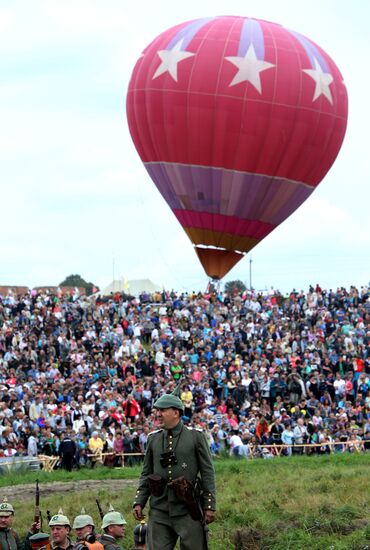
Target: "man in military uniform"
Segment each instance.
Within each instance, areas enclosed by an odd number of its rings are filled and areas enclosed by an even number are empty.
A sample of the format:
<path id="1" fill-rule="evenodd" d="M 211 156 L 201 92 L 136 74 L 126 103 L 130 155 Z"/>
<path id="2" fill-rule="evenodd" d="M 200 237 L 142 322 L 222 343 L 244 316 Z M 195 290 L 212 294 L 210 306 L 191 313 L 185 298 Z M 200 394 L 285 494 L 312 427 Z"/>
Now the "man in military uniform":
<path id="1" fill-rule="evenodd" d="M 125 526 L 127 523 L 121 513 L 113 510 L 115 509 L 111 509 L 108 513 L 104 515 L 102 522 L 102 530 L 104 533 L 100 536 L 98 540 L 103 544 L 105 550 L 123 550 L 121 546 L 116 541 L 124 537 L 125 530 Z"/>
<path id="2" fill-rule="evenodd" d="M 143 509 L 150 496 L 150 513 L 148 525 L 147 542 L 147 550 L 173 550 L 179 537 L 181 550 L 207 550 L 207 524 L 214 521 L 216 505 L 215 496 L 215 477 L 211 454 L 204 433 L 200 430 L 185 426 L 182 421 L 183 404 L 178 395 L 179 387 L 173 393 L 161 396 L 154 404 L 163 427 L 149 435 L 143 468 L 134 504 L 134 515 L 138 521 L 143 519 Z M 199 474 L 201 494 L 199 499 L 195 498 L 195 484 Z"/>
<path id="3" fill-rule="evenodd" d="M 28 542 L 29 546 L 27 545 L 27 548 L 30 547 L 33 550 L 50 550 L 50 538 L 49 534 L 39 532 L 30 536 L 29 535 Z"/>
<path id="4" fill-rule="evenodd" d="M 77 540 L 75 545 L 74 550 L 84 550 L 84 548 L 91 550 L 104 550 L 103 544 L 98 540 L 95 531 L 95 526 L 94 521 L 92 517 L 86 513 L 83 507 L 80 514 L 75 518 L 73 525 L 73 529 L 75 530 Z"/>
<path id="5" fill-rule="evenodd" d="M 95 526 L 93 518 L 86 513 L 84 508 L 82 508 L 80 513 L 75 519 L 73 524 L 73 528 L 76 533 L 76 537 L 77 541 L 82 541 L 86 540 L 88 542 L 92 542 L 92 537 L 89 536 L 91 535 L 95 536 Z"/>
<path id="6" fill-rule="evenodd" d="M 51 545 L 52 550 L 72 550 L 73 546 L 74 546 L 69 537 L 71 526 L 68 517 L 64 515 L 62 510 L 60 509 L 57 514 L 51 517 L 49 524 L 51 535 L 52 540 Z"/>
<path id="7" fill-rule="evenodd" d="M 4 499 L 0 506 L 0 548 L 4 550 L 21 550 L 23 546 L 17 533 L 12 529 L 12 525 L 14 517 L 14 510 L 13 506 Z"/>

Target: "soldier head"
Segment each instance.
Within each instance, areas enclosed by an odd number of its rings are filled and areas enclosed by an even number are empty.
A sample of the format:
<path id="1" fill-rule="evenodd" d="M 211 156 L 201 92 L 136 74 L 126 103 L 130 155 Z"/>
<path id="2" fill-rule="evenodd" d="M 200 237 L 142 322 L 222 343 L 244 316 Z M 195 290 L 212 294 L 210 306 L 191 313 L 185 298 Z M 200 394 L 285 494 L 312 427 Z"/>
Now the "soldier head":
<path id="1" fill-rule="evenodd" d="M 31 547 L 32 550 L 50 550 L 50 537 L 48 534 L 39 532 L 31 536 L 30 536 L 29 540 Z"/>
<path id="2" fill-rule="evenodd" d="M 144 520 L 139 524 L 135 526 L 133 534 L 134 536 L 134 542 L 136 549 L 145 550 L 146 548 L 146 542 L 147 526 Z"/>
<path id="3" fill-rule="evenodd" d="M 171 394 L 165 394 L 160 397 L 154 404 L 154 408 L 157 409 L 157 416 L 161 421 L 165 429 L 171 429 L 175 427 L 179 422 L 183 413 L 183 404 L 179 396 L 180 388 L 179 384 Z"/>
<path id="4" fill-rule="evenodd" d="M 119 539 L 123 537 L 125 532 L 125 528 L 126 522 L 123 516 L 120 512 L 115 511 L 111 505 L 109 511 L 106 515 L 104 515 L 102 522 L 102 529 L 104 533 L 109 535 L 116 539 Z"/>
<path id="5" fill-rule="evenodd" d="M 80 515 L 76 516 L 73 525 L 73 529 L 75 529 L 76 533 L 77 540 L 86 540 L 90 542 L 88 539 L 90 535 L 94 533 L 95 525 L 92 517 L 86 514 L 85 509 L 82 507 Z"/>
<path id="6" fill-rule="evenodd" d="M 67 516 L 64 515 L 62 509 L 60 509 L 57 514 L 53 516 L 49 522 L 53 544 L 56 546 L 62 546 L 67 545 L 68 538 L 71 528 L 70 522 Z"/>
<path id="7" fill-rule="evenodd" d="M 8 503 L 6 498 L 5 497 L 0 505 L 0 530 L 5 530 L 11 527 L 13 521 L 14 515 L 14 510 L 13 506 L 9 503 Z"/>

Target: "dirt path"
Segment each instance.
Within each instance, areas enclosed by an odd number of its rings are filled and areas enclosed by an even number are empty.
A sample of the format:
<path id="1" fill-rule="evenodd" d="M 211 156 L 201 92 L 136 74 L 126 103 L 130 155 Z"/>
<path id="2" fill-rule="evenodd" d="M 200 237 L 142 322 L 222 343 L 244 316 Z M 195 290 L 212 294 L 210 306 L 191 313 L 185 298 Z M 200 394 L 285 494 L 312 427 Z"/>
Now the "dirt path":
<path id="1" fill-rule="evenodd" d="M 137 486 L 137 480 L 120 479 L 108 479 L 106 480 L 86 480 L 67 482 L 53 482 L 40 484 L 40 497 L 49 496 L 58 493 L 64 493 L 64 494 L 77 491 L 82 491 L 93 490 L 97 491 L 101 488 L 117 491 L 122 490 L 128 486 Z M 30 499 L 34 499 L 35 493 L 35 489 L 34 484 L 27 484 L 4 487 L 0 488 L 0 495 L 4 497 L 17 499 L 21 498 L 26 500 Z"/>

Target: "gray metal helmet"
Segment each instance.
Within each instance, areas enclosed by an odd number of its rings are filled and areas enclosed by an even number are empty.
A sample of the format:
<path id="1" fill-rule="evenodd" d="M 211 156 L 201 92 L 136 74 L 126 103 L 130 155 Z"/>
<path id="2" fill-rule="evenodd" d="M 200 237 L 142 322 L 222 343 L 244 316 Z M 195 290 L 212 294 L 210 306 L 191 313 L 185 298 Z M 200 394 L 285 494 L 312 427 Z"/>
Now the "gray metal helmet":
<path id="1" fill-rule="evenodd" d="M 73 529 L 77 529 L 85 527 L 89 525 L 95 527 L 94 521 L 92 517 L 89 515 L 87 515 L 84 508 L 82 508 L 80 514 L 74 519 L 73 528 Z"/>
<path id="2" fill-rule="evenodd" d="M 120 512 L 112 511 L 111 511 L 104 515 L 102 522 L 102 529 L 106 528 L 110 525 L 126 525 L 126 521 L 123 516 Z"/>
<path id="3" fill-rule="evenodd" d="M 0 516 L 7 516 L 14 515 L 14 510 L 13 506 L 9 503 L 8 502 L 6 498 L 5 497 L 0 505 Z"/>
<path id="4" fill-rule="evenodd" d="M 71 527 L 70 521 L 69 521 L 68 517 L 63 514 L 63 510 L 59 509 L 58 513 L 52 516 L 49 522 L 50 527 L 58 525 Z"/>

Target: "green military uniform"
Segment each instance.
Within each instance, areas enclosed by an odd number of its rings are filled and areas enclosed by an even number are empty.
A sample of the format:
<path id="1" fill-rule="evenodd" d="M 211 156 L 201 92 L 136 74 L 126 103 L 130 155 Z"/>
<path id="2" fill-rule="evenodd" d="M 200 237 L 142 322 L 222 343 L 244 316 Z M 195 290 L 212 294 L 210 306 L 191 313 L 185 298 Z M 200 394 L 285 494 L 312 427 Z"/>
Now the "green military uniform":
<path id="1" fill-rule="evenodd" d="M 102 521 L 102 530 L 106 530 L 110 525 L 119 525 L 123 526 L 127 524 L 127 523 L 122 514 L 118 512 L 111 508 L 109 512 L 104 515 Z M 97 540 L 104 546 L 104 550 L 123 550 L 122 546 L 119 546 L 115 537 L 111 535 L 106 532 L 104 532 Z"/>
<path id="2" fill-rule="evenodd" d="M 72 550 L 75 546 L 75 545 L 68 537 L 68 546 L 65 548 L 63 548 L 52 542 L 51 543 L 51 549 L 54 550 Z"/>
<path id="3" fill-rule="evenodd" d="M 0 529 L 0 548 L 3 550 L 23 550 L 23 545 L 18 535 L 11 527 L 7 529 Z"/>
<path id="4" fill-rule="evenodd" d="M 68 527 L 71 528 L 71 524 L 67 516 L 64 515 L 62 510 L 60 509 L 57 514 L 52 516 L 49 522 L 49 527 L 58 526 Z M 71 550 L 74 548 L 74 544 L 68 536 L 67 538 L 68 546 L 63 548 L 56 543 L 52 539 L 51 544 L 51 550 Z"/>
<path id="5" fill-rule="evenodd" d="M 173 488 L 166 484 L 182 476 L 193 483 L 199 474 L 201 479 L 202 493 L 202 499 L 201 506 L 203 510 L 216 510 L 215 489 L 215 475 L 210 451 L 203 431 L 198 429 L 185 426 L 181 420 L 172 430 L 161 429 L 154 432 L 149 435 L 142 473 L 140 479 L 134 505 L 140 505 L 143 509 L 150 496 L 150 515 L 148 525 L 147 546 L 149 550 L 174 550 L 177 538 L 180 537 L 182 550 L 202 550 L 206 548 L 203 528 L 200 521 L 193 520 L 188 512 L 186 504 L 178 499 Z M 182 402 L 172 394 L 163 396 L 155 403 L 154 407 L 164 409 L 169 408 L 182 409 Z M 151 495 L 148 476 L 152 474 L 161 477 L 165 485 L 160 496 Z M 161 455 L 174 452 L 176 460 L 170 460 L 168 464 L 161 463 Z"/>
<path id="6" fill-rule="evenodd" d="M 23 550 L 23 545 L 18 535 L 10 526 L 6 528 L 0 529 L 0 549 L 5 550 Z M 5 498 L 0 505 L 0 515 L 5 517 L 14 516 L 14 510 L 12 505 L 8 503 Z"/>
<path id="7" fill-rule="evenodd" d="M 116 540 L 113 536 L 106 534 L 102 534 L 98 539 L 98 541 L 102 544 L 103 544 L 105 550 L 123 550 L 121 546 L 119 546 Z"/>

